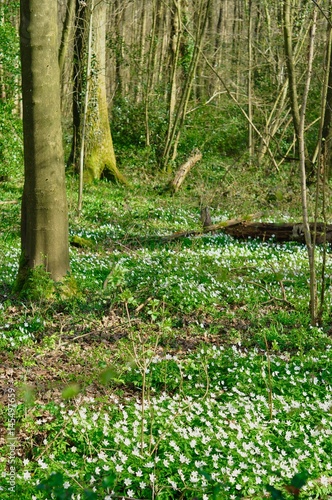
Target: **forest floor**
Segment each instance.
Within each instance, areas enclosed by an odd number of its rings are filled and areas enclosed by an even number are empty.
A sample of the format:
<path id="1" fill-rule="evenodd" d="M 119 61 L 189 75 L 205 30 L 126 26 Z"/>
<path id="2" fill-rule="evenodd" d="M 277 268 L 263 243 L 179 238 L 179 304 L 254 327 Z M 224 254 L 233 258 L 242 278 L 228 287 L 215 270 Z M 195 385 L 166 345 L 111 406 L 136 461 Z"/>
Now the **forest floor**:
<path id="1" fill-rule="evenodd" d="M 200 231 L 200 208 L 208 206 L 214 223 L 259 212 L 261 222 L 301 222 L 301 207 L 295 172 L 273 173 L 219 161 L 196 167 L 179 193 L 172 197 L 164 190 L 169 178 L 142 170 L 138 179 L 128 165 L 126 173 L 133 183 L 130 187 L 115 186 L 104 181 L 85 187 L 83 214 L 76 216 L 77 180 L 68 176 L 71 273 L 63 286 L 53 289 L 45 274 L 36 277 L 40 285 L 34 296 L 18 297 L 12 293 L 20 253 L 19 216 L 22 179 L 1 183 L 0 272 L 0 414 L 3 421 L 0 460 L 0 499 L 85 498 L 231 499 L 294 498 L 301 492 L 301 498 L 332 499 L 332 344 L 330 283 L 332 272 L 331 252 L 327 248 L 325 276 L 326 291 L 321 325 L 310 326 L 307 253 L 304 246 L 293 242 L 282 244 L 272 241 L 238 241 L 220 232 L 168 241 L 163 237 L 181 231 Z M 15 489 L 11 489 L 9 424 L 10 404 L 15 401 Z M 318 277 L 322 268 L 324 249 L 317 246 L 316 259 Z M 314 187 L 308 197 L 313 211 L 315 195 Z"/>

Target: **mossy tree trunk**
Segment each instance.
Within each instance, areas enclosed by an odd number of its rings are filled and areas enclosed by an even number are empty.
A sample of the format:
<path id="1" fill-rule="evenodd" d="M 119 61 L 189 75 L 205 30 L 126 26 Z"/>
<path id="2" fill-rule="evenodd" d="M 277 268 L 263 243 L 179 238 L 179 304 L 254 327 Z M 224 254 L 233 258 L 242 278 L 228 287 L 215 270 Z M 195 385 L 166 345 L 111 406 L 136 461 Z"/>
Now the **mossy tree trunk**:
<path id="1" fill-rule="evenodd" d="M 121 183 L 126 183 L 125 177 L 121 174 L 117 168 L 110 127 L 108 111 L 106 88 L 105 68 L 106 58 L 106 11 L 107 5 L 105 1 L 96 2 L 93 18 L 93 34 L 94 32 L 92 52 L 94 56 L 95 67 L 92 75 L 91 96 L 89 100 L 89 105 L 87 119 L 86 154 L 85 155 L 84 176 L 87 181 L 98 179 L 102 176 Z"/>
<path id="2" fill-rule="evenodd" d="M 22 201 L 21 228 L 21 257 L 17 283 L 18 288 L 23 288 L 31 270 L 41 265 L 54 281 L 60 281 L 69 270 L 68 223 L 64 162 L 62 140 L 60 102 L 60 80 L 58 60 L 57 0 L 20 0 L 20 34 L 22 77 L 25 180 Z"/>
<path id="3" fill-rule="evenodd" d="M 95 3 L 92 16 L 89 15 L 91 5 L 79 4 L 79 18 L 76 22 L 80 29 L 76 29 L 76 34 L 79 38 L 77 45 L 79 49 L 75 56 L 80 66 L 78 73 L 74 75 L 76 90 L 74 88 L 74 130 L 75 130 L 73 147 L 75 151 L 72 155 L 76 169 L 79 170 L 78 165 L 81 147 L 83 124 L 84 122 L 84 181 L 89 182 L 103 177 L 126 185 L 126 179 L 117 168 L 109 120 L 107 100 L 105 71 L 106 55 L 106 21 L 107 3 L 102 0 Z M 93 23 L 92 63 L 90 72 L 86 76 L 83 68 L 87 44 L 83 40 L 88 31 L 89 18 Z M 83 106 L 84 98 L 82 90 L 88 88 L 89 93 L 87 110 Z M 89 80 L 90 85 L 86 86 L 85 78 Z M 84 35 L 81 34 L 84 28 Z"/>

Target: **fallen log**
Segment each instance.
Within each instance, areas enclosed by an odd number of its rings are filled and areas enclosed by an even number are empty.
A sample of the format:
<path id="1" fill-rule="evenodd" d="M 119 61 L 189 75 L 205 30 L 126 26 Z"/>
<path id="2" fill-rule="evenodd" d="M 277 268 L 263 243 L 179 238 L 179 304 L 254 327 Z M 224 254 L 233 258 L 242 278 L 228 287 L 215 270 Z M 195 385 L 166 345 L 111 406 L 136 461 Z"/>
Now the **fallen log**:
<path id="1" fill-rule="evenodd" d="M 188 230 L 180 231 L 164 236 L 152 236 L 130 239 L 126 239 L 127 244 L 134 243 L 139 244 L 149 242 L 164 243 L 190 237 L 198 237 L 208 233 L 217 233 L 221 232 L 229 235 L 237 239 L 253 239 L 257 238 L 263 241 L 288 242 L 292 241 L 300 243 L 305 243 L 305 237 L 302 223 L 283 223 L 255 222 L 255 220 L 261 216 L 260 212 L 240 218 L 236 218 L 210 225 L 197 230 Z M 316 224 L 316 243 L 321 245 L 325 241 L 332 244 L 332 224 L 325 225 L 322 221 Z M 310 223 L 311 236 L 314 237 L 315 223 Z M 326 239 L 324 237 L 326 231 Z"/>
<path id="2" fill-rule="evenodd" d="M 301 243 L 305 243 L 305 237 L 302 223 L 279 223 L 257 222 L 251 221 L 256 215 L 250 215 L 245 218 L 233 219 L 205 227 L 199 231 L 185 231 L 174 233 L 170 235 L 162 237 L 162 241 L 171 241 L 185 237 L 196 236 L 212 232 L 223 232 L 235 238 L 240 239 L 258 238 L 264 241 L 271 240 L 278 242 L 284 242 L 293 241 Z M 325 241 L 324 236 L 326 230 L 326 241 L 332 243 L 332 224 L 324 225 L 323 221 L 316 224 L 316 243 L 321 244 Z M 315 224 L 310 222 L 310 227 L 312 238 L 314 234 Z"/>
<path id="3" fill-rule="evenodd" d="M 223 231 L 227 232 L 227 228 L 241 224 L 245 224 L 247 222 L 260 215 L 261 214 L 253 214 L 245 217 L 232 219 L 208 226 L 203 227 L 203 229 L 199 230 L 180 231 L 172 234 L 161 237 L 162 241 L 170 241 L 186 237 L 195 236 L 199 236 L 206 233 L 212 232 Z"/>
<path id="4" fill-rule="evenodd" d="M 303 225 L 302 223 L 277 223 L 255 222 L 245 222 L 234 226 L 226 227 L 224 232 L 236 238 L 241 239 L 258 238 L 264 241 L 271 239 L 278 242 L 297 241 L 295 242 L 305 243 L 305 239 Z M 325 224 L 319 221 L 316 225 L 316 244 L 322 244 L 325 240 L 325 231 L 326 233 L 326 241 L 330 243 L 332 240 L 332 224 L 325 225 Z M 314 236 L 315 227 L 315 223 L 310 223 L 310 229 L 312 237 Z"/>
<path id="5" fill-rule="evenodd" d="M 186 162 L 182 164 L 176 173 L 174 179 L 170 182 L 168 187 L 171 192 L 175 193 L 179 190 L 187 175 L 191 169 L 196 163 L 202 159 L 202 153 L 197 149 L 195 149 L 192 154 Z"/>

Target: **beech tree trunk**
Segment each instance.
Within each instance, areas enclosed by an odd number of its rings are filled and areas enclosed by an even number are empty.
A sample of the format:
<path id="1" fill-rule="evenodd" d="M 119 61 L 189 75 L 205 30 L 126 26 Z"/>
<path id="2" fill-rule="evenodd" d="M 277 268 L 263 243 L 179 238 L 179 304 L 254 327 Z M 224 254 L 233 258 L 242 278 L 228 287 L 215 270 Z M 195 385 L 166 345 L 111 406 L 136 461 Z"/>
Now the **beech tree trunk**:
<path id="1" fill-rule="evenodd" d="M 57 0 L 21 0 L 20 21 L 20 33 L 22 76 L 24 151 L 24 161 L 25 177 L 22 202 L 21 229 L 21 257 L 18 278 L 18 289 L 23 287 L 29 275 L 29 270 L 41 266 L 48 272 L 54 281 L 61 280 L 69 270 L 68 229 L 67 204 L 65 182 L 65 169 L 63 153 L 60 105 L 60 80 L 58 60 Z"/>
<path id="2" fill-rule="evenodd" d="M 77 1 L 76 7 L 75 62 L 74 72 L 73 115 L 73 123 L 74 133 L 71 158 L 76 170 L 79 171 L 79 162 L 83 129 L 84 128 L 84 179 L 86 183 L 104 177 L 123 184 L 127 182 L 125 178 L 117 169 L 109 121 L 107 101 L 105 72 L 106 56 L 106 13 L 107 3 L 103 0 L 87 5 Z M 93 19 L 92 36 L 92 61 L 91 69 L 86 75 L 86 67 L 87 37 L 89 29 L 89 21 Z M 90 92 L 86 98 L 89 104 L 86 110 L 84 106 L 84 92 Z M 83 81 L 88 80 L 89 86 Z M 91 15 L 91 5 L 93 10 L 93 15 Z"/>
<path id="3" fill-rule="evenodd" d="M 92 51 L 95 58 L 95 77 L 90 76 L 91 80 L 91 96 L 89 100 L 89 105 L 87 117 L 87 125 L 86 148 L 84 170 L 84 178 L 88 181 L 99 178 L 103 176 L 121 183 L 126 184 L 126 179 L 117 168 L 109 120 L 106 89 L 105 67 L 106 61 L 106 9 L 107 5 L 103 0 L 95 3 L 93 18 L 93 44 Z"/>

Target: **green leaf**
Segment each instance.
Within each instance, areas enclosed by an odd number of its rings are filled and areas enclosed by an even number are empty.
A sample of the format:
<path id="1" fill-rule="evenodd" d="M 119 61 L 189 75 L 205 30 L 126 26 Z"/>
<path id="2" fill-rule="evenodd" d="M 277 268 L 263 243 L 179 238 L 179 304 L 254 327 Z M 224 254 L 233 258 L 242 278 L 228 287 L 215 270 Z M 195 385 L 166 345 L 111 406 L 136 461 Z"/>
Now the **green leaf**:
<path id="1" fill-rule="evenodd" d="M 61 473 L 57 472 L 58 473 L 53 473 L 47 478 L 37 485 L 37 489 L 43 491 L 49 491 L 55 487 L 62 486 L 64 482 L 63 476 Z"/>
<path id="2" fill-rule="evenodd" d="M 72 399 L 78 395 L 80 391 L 80 387 L 79 385 L 74 383 L 66 387 L 62 392 L 62 398 L 65 399 Z"/>
<path id="3" fill-rule="evenodd" d="M 97 494 L 94 492 L 90 490 L 84 490 L 83 495 L 84 500 L 97 500 L 98 498 Z"/>
<path id="4" fill-rule="evenodd" d="M 115 473 L 111 473 L 111 474 L 103 478 L 103 487 L 106 488 L 112 488 L 115 482 L 116 478 L 116 477 Z"/>
<path id="5" fill-rule="evenodd" d="M 100 374 L 100 381 L 103 385 L 107 385 L 113 380 L 118 379 L 118 375 L 117 371 L 113 368 L 109 366 L 110 367 L 105 368 Z"/>
<path id="6" fill-rule="evenodd" d="M 269 484 L 266 488 L 271 494 L 271 498 L 274 500 L 284 500 L 285 497 L 284 496 L 280 490 L 278 490 L 274 487 L 270 485 Z"/>
<path id="7" fill-rule="evenodd" d="M 305 485 L 309 477 L 309 472 L 306 470 L 304 470 L 294 475 L 291 481 L 291 486 L 296 487 L 294 488 L 300 489 Z"/>

